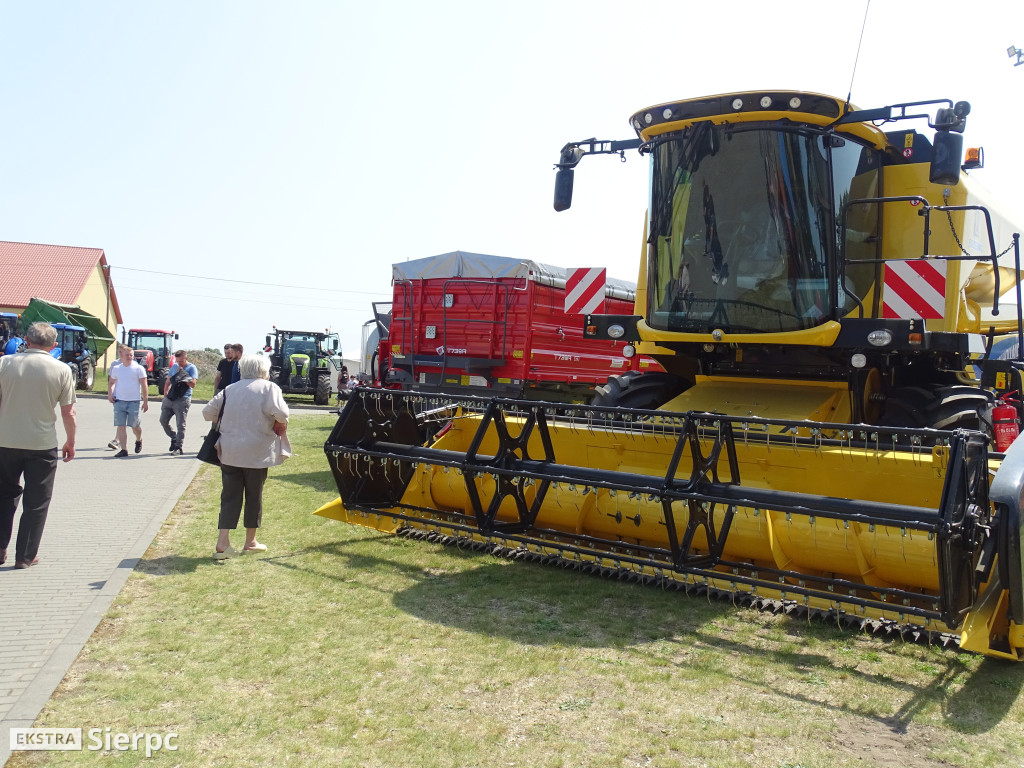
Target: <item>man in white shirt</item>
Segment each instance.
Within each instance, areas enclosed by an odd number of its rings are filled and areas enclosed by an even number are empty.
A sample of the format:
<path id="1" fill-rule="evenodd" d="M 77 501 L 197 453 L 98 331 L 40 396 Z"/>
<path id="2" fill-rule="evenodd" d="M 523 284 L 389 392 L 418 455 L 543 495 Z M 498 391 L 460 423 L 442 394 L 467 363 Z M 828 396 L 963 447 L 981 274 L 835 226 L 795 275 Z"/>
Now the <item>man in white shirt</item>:
<path id="1" fill-rule="evenodd" d="M 121 449 L 114 457 L 118 458 L 127 457 L 127 427 L 132 427 L 135 437 L 134 453 L 139 454 L 142 448 L 142 435 L 140 412 L 148 412 L 148 392 L 147 375 L 145 369 L 134 360 L 134 353 L 131 347 L 121 345 L 118 349 L 119 360 L 111 366 L 108 376 L 108 399 L 114 406 L 114 424 L 116 428 L 116 440 Z"/>

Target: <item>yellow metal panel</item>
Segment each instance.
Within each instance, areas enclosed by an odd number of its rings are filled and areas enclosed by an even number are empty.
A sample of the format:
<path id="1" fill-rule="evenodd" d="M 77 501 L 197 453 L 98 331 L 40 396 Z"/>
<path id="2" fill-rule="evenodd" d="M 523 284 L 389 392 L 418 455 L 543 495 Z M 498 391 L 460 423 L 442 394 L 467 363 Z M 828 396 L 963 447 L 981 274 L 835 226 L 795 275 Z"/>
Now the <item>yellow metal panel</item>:
<path id="1" fill-rule="evenodd" d="M 813 383 L 779 380 L 725 378 L 719 379 L 698 375 L 695 385 L 663 406 L 664 410 L 683 412 L 694 410 L 728 414 L 735 417 L 750 416 L 785 420 L 844 421 L 849 415 L 849 399 L 846 383 L 829 382 Z"/>
<path id="2" fill-rule="evenodd" d="M 717 343 L 790 344 L 827 347 L 833 345 L 841 329 L 840 323 L 833 321 L 829 321 L 813 328 L 790 332 L 749 334 L 720 332 L 720 336 L 714 336 L 710 333 L 685 333 L 671 332 L 653 328 L 647 324 L 646 320 L 639 320 L 638 328 L 642 342 L 692 342 Z M 649 353 L 646 347 L 641 351 L 645 354 Z"/>

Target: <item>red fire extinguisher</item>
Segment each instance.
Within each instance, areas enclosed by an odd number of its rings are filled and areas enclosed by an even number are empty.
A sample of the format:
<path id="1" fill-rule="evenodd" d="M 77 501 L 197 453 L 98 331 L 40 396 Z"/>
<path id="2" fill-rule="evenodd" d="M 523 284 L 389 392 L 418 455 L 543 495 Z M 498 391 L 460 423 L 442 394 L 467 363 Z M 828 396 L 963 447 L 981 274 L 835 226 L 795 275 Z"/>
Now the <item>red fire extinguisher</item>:
<path id="1" fill-rule="evenodd" d="M 1016 392 L 1005 394 L 999 398 L 997 405 L 992 409 L 993 427 L 996 448 L 997 452 L 1006 452 L 1020 433 L 1017 406 L 1018 401 L 1010 399 Z"/>

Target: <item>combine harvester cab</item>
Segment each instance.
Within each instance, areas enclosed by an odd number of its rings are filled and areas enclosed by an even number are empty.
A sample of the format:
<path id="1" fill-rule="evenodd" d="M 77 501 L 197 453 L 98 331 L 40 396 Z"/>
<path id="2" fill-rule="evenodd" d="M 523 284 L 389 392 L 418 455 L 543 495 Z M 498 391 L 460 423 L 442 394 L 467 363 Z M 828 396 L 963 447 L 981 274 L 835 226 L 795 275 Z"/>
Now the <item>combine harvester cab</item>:
<path id="1" fill-rule="evenodd" d="M 1011 660 L 1024 660 L 1024 580 L 1021 563 L 1024 441 L 1013 442 L 1021 413 L 1011 393 L 1023 391 L 1020 301 L 1000 307 L 1000 297 L 1019 288 L 1019 244 L 1016 229 L 989 207 L 961 164 L 967 104 L 939 100 L 860 111 L 826 95 L 782 91 L 732 94 L 659 105 L 632 116 L 638 139 L 616 142 L 590 140 L 566 145 L 557 168 L 555 208 L 569 208 L 575 167 L 586 154 L 619 154 L 634 148 L 651 157 L 651 201 L 633 314 L 586 316 L 583 334 L 594 339 L 622 339 L 659 362 L 678 387 L 645 386 L 645 377 L 612 377 L 589 405 L 357 389 L 324 447 L 341 495 L 317 514 L 386 531 L 462 543 L 497 552 L 726 597 L 769 609 L 826 617 L 861 627 L 956 643 L 966 650 Z M 933 140 L 910 129 L 884 133 L 874 123 L 927 118 Z"/>

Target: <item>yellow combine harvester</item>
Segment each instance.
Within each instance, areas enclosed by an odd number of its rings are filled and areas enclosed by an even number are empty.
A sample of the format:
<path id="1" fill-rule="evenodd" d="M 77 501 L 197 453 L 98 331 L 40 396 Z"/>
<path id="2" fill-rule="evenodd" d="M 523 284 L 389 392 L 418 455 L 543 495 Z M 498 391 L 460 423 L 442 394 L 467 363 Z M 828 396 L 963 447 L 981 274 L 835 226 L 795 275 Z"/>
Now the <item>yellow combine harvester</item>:
<path id="1" fill-rule="evenodd" d="M 622 154 L 632 148 L 650 156 L 650 200 L 634 316 L 586 316 L 588 336 L 630 340 L 624 352 L 652 355 L 667 372 L 612 377 L 589 406 L 362 390 L 350 400 L 325 447 L 341 496 L 317 514 L 386 531 L 475 545 L 495 552 L 736 598 L 761 607 L 829 616 L 852 624 L 957 640 L 962 648 L 1007 659 L 1024 660 L 1024 574 L 1021 561 L 1024 440 L 1010 447 L 1018 409 L 1007 396 L 1022 387 L 1019 245 L 1013 226 L 988 207 L 966 172 L 981 160 L 961 163 L 967 103 L 923 102 L 860 111 L 837 99 L 812 93 L 775 91 L 724 95 L 663 104 L 632 116 L 636 140 L 572 142 L 561 151 L 554 208 L 569 208 L 574 168 L 586 154 Z M 888 122 L 927 118 L 932 140 L 912 129 L 885 132 Z"/>

